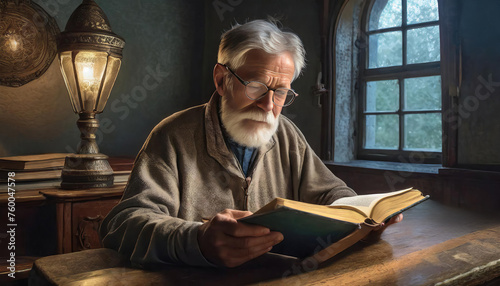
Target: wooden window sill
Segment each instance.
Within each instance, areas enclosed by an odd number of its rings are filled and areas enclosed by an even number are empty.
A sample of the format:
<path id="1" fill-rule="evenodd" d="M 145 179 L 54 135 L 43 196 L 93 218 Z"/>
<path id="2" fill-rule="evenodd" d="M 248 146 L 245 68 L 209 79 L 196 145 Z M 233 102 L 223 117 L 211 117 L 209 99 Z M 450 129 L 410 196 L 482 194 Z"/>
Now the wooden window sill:
<path id="1" fill-rule="evenodd" d="M 377 170 L 385 171 L 406 172 L 428 174 L 438 174 L 443 165 L 439 164 L 418 164 L 395 162 L 378 161 L 360 160 L 353 160 L 355 161 L 345 162 L 323 161 L 327 166 L 336 167 L 344 167 L 359 168 Z"/>

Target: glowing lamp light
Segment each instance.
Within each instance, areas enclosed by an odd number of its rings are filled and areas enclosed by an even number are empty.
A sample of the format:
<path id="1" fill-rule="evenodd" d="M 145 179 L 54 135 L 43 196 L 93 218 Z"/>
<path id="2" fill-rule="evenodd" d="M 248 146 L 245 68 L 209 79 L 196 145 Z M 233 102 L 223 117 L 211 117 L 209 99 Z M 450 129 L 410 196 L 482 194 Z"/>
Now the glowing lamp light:
<path id="1" fill-rule="evenodd" d="M 81 140 L 76 153 L 66 157 L 65 165 L 62 172 L 62 179 L 61 188 L 66 189 L 79 189 L 111 186 L 113 182 L 113 173 L 105 155 L 100 153 L 95 138 L 95 133 L 99 126 L 95 115 L 102 112 L 109 97 L 121 65 L 122 51 L 125 43 L 123 39 L 112 32 L 108 19 L 100 7 L 92 0 L 84 0 L 80 6 L 73 12 L 60 39 L 58 51 L 62 74 L 69 93 L 69 97 L 74 111 L 79 117 L 77 124 L 81 132 Z"/>
<path id="2" fill-rule="evenodd" d="M 14 32 L 15 31 L 8 31 L 7 33 L 3 35 L 5 42 L 4 42 L 7 49 L 6 51 L 10 53 L 15 54 L 21 51 L 23 47 L 22 46 L 22 37 Z"/>
<path id="3" fill-rule="evenodd" d="M 12 51 L 15 52 L 17 51 L 19 46 L 19 42 L 14 38 L 10 38 L 12 39 L 9 39 L 9 46 Z"/>

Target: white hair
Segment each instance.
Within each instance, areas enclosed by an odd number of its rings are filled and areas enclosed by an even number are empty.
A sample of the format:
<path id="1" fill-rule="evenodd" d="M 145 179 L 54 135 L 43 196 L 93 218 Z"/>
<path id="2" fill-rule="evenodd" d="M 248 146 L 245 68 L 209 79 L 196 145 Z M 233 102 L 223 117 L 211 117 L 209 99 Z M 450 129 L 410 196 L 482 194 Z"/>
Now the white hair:
<path id="1" fill-rule="evenodd" d="M 295 67 L 293 81 L 300 75 L 302 70 L 305 65 L 305 50 L 299 37 L 295 34 L 290 32 L 286 32 L 282 30 L 273 22 L 262 20 L 255 20 L 242 25 L 237 24 L 221 36 L 221 41 L 219 46 L 218 59 L 219 63 L 228 65 L 232 69 L 236 70 L 244 64 L 247 52 L 254 49 L 261 50 L 269 54 L 276 55 L 286 52 L 291 52 Z"/>

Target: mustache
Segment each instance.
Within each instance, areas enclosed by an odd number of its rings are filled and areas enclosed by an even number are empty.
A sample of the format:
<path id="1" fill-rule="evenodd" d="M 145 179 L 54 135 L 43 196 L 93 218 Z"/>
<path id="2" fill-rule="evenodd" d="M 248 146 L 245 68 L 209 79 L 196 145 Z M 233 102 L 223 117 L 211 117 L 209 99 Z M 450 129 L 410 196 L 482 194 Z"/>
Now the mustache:
<path id="1" fill-rule="evenodd" d="M 240 119 L 248 119 L 256 121 L 264 122 L 269 124 L 273 124 L 275 120 L 273 113 L 271 111 L 267 112 L 265 112 L 257 108 L 253 107 L 247 110 L 241 110 L 241 111 L 239 115 Z"/>

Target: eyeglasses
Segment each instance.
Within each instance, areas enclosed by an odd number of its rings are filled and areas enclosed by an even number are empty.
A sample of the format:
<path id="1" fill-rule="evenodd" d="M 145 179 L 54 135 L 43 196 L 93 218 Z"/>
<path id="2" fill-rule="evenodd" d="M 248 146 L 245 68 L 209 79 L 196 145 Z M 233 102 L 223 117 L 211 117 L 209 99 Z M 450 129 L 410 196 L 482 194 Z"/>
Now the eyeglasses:
<path id="1" fill-rule="evenodd" d="M 227 65 L 218 63 L 219 64 L 224 67 L 239 80 L 239 82 L 245 86 L 245 94 L 249 99 L 254 100 L 258 100 L 262 98 L 266 95 L 269 90 L 273 91 L 273 95 L 272 100 L 274 104 L 278 106 L 283 107 L 291 105 L 295 98 L 298 94 L 294 90 L 286 88 L 281 88 L 273 89 L 269 87 L 263 83 L 256 81 L 245 81 L 240 77 L 230 68 Z"/>

